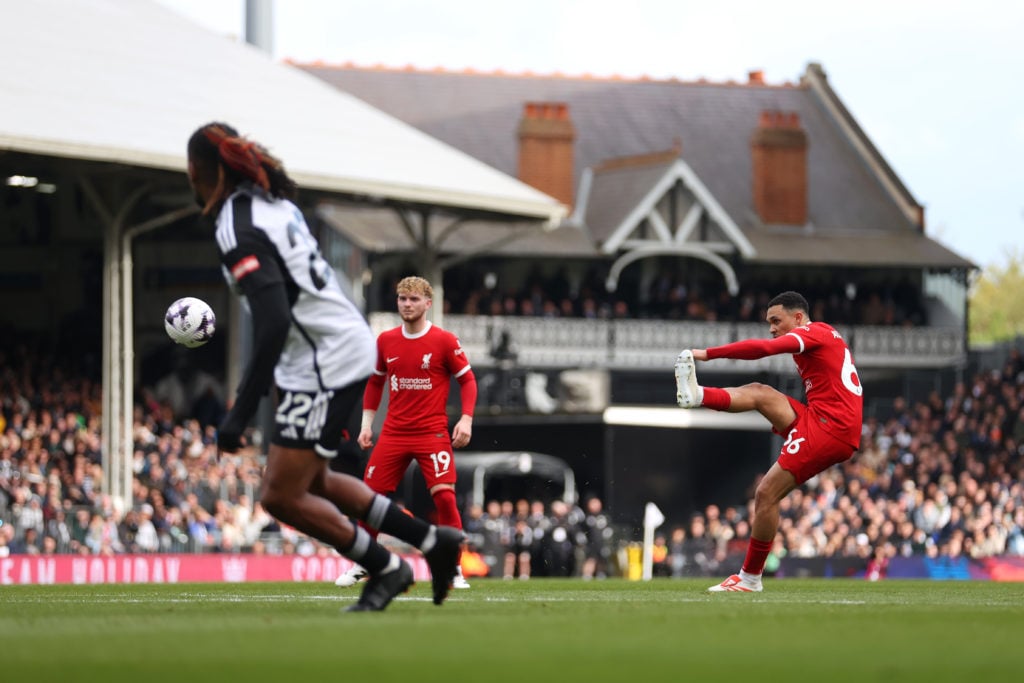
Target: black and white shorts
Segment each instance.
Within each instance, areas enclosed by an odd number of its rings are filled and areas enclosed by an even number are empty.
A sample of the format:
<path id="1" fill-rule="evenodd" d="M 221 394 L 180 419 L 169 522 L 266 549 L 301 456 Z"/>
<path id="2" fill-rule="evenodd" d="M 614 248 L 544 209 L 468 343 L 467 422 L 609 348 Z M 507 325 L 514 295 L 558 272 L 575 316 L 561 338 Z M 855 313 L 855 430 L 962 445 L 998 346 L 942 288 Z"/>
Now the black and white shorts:
<path id="1" fill-rule="evenodd" d="M 343 433 L 355 408 L 361 403 L 366 384 L 365 379 L 339 389 L 312 392 L 296 391 L 277 387 L 278 402 L 274 420 L 275 424 L 271 443 L 282 447 L 315 451 L 320 456 L 328 459 L 337 456 Z"/>

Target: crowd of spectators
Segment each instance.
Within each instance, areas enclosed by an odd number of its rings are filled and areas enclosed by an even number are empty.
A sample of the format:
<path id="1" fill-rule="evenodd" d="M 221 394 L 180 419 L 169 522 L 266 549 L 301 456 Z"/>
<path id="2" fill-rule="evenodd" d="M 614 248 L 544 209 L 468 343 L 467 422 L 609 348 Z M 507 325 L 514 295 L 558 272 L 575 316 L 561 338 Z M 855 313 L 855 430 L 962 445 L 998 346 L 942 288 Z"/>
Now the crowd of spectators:
<path id="1" fill-rule="evenodd" d="M 85 374 L 69 373 L 29 346 L 0 355 L 0 554 L 23 553 L 108 554 L 130 552 L 172 552 L 257 549 L 262 531 L 276 529 L 274 522 L 253 499 L 261 471 L 255 453 L 217 458 L 213 425 L 201 425 L 196 419 L 176 420 L 170 405 L 147 394 L 135 411 L 133 460 L 135 505 L 126 510 L 102 490 L 104 477 L 101 453 L 101 386 Z"/>
<path id="2" fill-rule="evenodd" d="M 167 552 L 243 552 L 309 555 L 324 551 L 315 541 L 272 519 L 257 501 L 262 460 L 251 447 L 235 455 L 217 455 L 214 422 L 175 418 L 174 403 L 190 415 L 213 400 L 206 380 L 194 383 L 195 373 L 185 373 L 185 380 L 202 388 L 194 392 L 167 389 L 181 379 L 179 370 L 140 396 L 134 415 L 133 441 L 134 505 L 126 510 L 102 490 L 104 478 L 100 431 L 101 399 L 99 383 L 55 366 L 50 358 L 27 346 L 7 354 L 0 352 L 0 554 L 64 554 L 101 555 Z M 467 510 L 466 528 L 474 531 L 482 555 L 496 565 L 495 573 L 524 578 L 534 575 L 568 575 L 580 571 L 601 577 L 609 572 L 610 527 L 597 499 L 588 502 L 586 511 L 556 500 L 548 517 L 541 502 L 493 503 L 487 516 Z"/>
<path id="3" fill-rule="evenodd" d="M 609 319 L 634 318 L 677 320 L 740 322 L 763 322 L 763 314 L 771 297 L 780 292 L 765 286 L 746 286 L 734 297 L 719 279 L 699 284 L 688 284 L 677 274 L 665 271 L 640 292 L 623 286 L 613 293 L 607 292 L 603 277 L 593 268 L 576 284 L 572 284 L 564 268 L 545 278 L 537 271 L 527 276 L 521 286 L 511 287 L 488 286 L 465 274 L 445 283 L 445 311 L 449 313 L 474 315 Z M 920 294 L 907 285 L 853 287 L 840 291 L 807 285 L 799 287 L 812 307 L 811 318 L 837 324 L 903 326 L 921 325 L 926 322 Z"/>
<path id="4" fill-rule="evenodd" d="M 525 580 L 533 576 L 581 576 L 588 579 L 603 578 L 617 572 L 613 555 L 615 550 L 615 531 L 599 497 L 589 496 L 581 507 L 558 499 L 547 505 L 542 500 L 489 501 L 486 506 L 471 505 L 464 516 L 464 529 L 469 539 L 467 551 L 479 555 L 482 561 L 478 575 Z"/>
<path id="5" fill-rule="evenodd" d="M 0 358 L 0 555 L 19 553 L 233 552 L 312 553 L 320 551 L 312 541 L 275 522 L 256 501 L 261 463 L 255 451 L 217 457 L 213 426 L 194 419 L 176 420 L 168 404 L 145 392 L 136 408 L 134 430 L 134 507 L 123 509 L 104 492 L 100 432 L 100 386 L 94 379 L 66 371 L 29 347 Z M 861 450 L 849 461 L 820 474 L 782 501 L 780 528 L 768 570 L 783 557 L 850 557 L 880 565 L 895 556 L 984 558 L 1003 555 L 1024 556 L 1024 360 L 1015 352 L 1001 370 L 980 372 L 945 396 L 936 393 L 913 406 L 898 398 L 886 414 L 866 419 Z M 631 539 L 615 536 L 597 497 L 580 507 L 564 502 L 495 502 L 465 511 L 465 526 L 490 575 L 519 578 L 538 575 L 605 576 L 616 572 L 618 545 Z M 750 534 L 748 505 L 709 506 L 684 524 L 669 524 L 657 543 L 657 573 L 673 576 L 717 574 L 741 560 Z"/>

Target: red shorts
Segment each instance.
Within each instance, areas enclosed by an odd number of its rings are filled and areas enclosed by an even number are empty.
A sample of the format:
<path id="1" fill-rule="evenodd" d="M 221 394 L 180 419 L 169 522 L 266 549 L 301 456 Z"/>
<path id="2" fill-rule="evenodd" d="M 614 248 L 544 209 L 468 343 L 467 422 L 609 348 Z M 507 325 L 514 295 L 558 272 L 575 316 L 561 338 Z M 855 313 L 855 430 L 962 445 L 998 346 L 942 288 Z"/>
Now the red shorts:
<path id="1" fill-rule="evenodd" d="M 815 475 L 836 464 L 843 462 L 851 457 L 856 449 L 850 445 L 823 428 L 820 419 L 813 409 L 791 397 L 787 397 L 798 417 L 785 434 L 780 434 L 786 438 L 777 461 L 781 468 L 794 475 L 797 485 L 802 484 Z"/>
<path id="2" fill-rule="evenodd" d="M 428 489 L 438 484 L 450 484 L 454 486 L 456 482 L 456 472 L 450 435 L 444 431 L 436 434 L 409 436 L 381 436 L 372 451 L 364 473 L 364 482 L 377 493 L 388 494 L 396 490 L 411 462 L 415 459 L 419 465 Z"/>

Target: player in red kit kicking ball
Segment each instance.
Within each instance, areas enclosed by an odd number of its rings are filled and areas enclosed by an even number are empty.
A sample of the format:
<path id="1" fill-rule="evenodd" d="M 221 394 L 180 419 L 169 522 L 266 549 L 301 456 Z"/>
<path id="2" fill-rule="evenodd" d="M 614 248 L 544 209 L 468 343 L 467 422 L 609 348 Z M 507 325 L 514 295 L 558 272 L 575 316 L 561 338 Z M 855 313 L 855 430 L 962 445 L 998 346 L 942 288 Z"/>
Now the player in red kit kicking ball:
<path id="1" fill-rule="evenodd" d="M 769 420 L 774 432 L 786 437 L 779 457 L 759 483 L 755 495 L 755 508 L 747 554 L 740 572 L 711 587 L 709 591 L 758 592 L 762 590 L 762 572 L 779 524 L 779 503 L 789 492 L 832 465 L 845 461 L 859 448 L 862 420 L 863 391 L 850 350 L 837 331 L 828 324 L 809 320 L 807 300 L 797 292 L 785 292 L 770 300 L 766 315 L 772 340 L 747 340 L 708 349 L 683 350 L 675 362 L 678 404 L 684 408 L 704 407 L 732 413 L 756 410 Z M 806 405 L 766 385 L 755 383 L 729 388 L 704 387 L 697 384 L 694 362 L 721 359 L 753 360 L 784 353 L 792 354 L 805 389 Z"/>
<path id="2" fill-rule="evenodd" d="M 472 434 L 472 422 L 478 387 L 468 360 L 456 336 L 432 324 L 425 316 L 432 305 L 433 290 L 428 281 L 420 277 L 406 277 L 396 285 L 398 311 L 404 324 L 380 334 L 377 340 L 377 363 L 364 394 L 362 424 L 357 443 L 365 450 L 373 445 L 372 424 L 386 386 L 389 402 L 379 441 L 373 449 L 365 469 L 364 480 L 375 492 L 386 495 L 395 491 L 411 461 L 416 459 L 435 504 L 439 524 L 462 528 L 455 492 L 456 472 L 452 449 L 467 446 Z M 449 438 L 446 410 L 451 377 L 459 381 L 462 413 Z M 366 573 L 357 565 L 337 578 L 336 585 L 343 587 L 354 585 Z M 451 585 L 456 588 L 469 588 L 460 567 Z"/>

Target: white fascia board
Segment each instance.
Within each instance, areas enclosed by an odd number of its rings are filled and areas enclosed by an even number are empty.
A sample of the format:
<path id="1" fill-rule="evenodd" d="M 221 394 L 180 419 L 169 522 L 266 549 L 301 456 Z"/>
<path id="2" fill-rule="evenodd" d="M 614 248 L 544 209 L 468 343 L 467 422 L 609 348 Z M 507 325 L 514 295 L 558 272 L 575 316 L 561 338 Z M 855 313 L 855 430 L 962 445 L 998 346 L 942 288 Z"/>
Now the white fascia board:
<path id="1" fill-rule="evenodd" d="M 604 409 L 603 422 L 610 425 L 684 429 L 703 429 L 761 431 L 770 431 L 771 427 L 765 418 L 756 412 L 736 413 L 725 413 L 702 408 L 686 409 L 667 407 L 613 406 Z"/>

